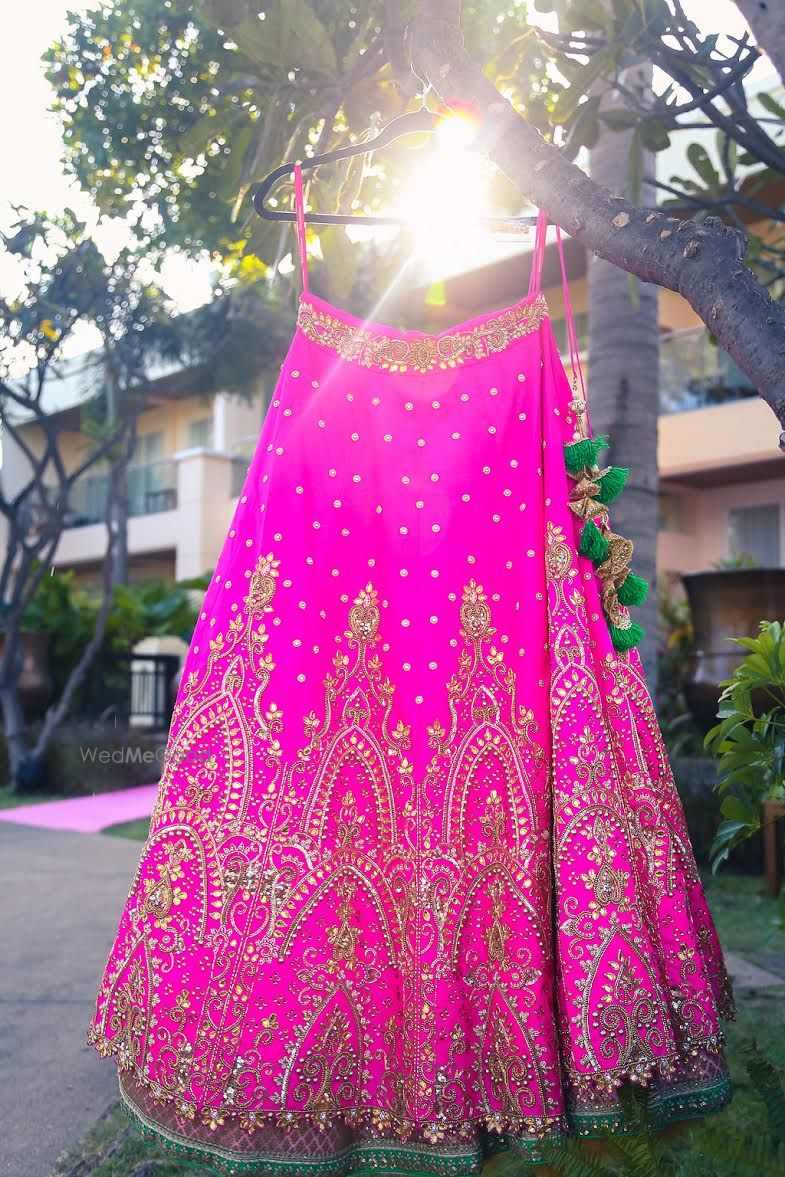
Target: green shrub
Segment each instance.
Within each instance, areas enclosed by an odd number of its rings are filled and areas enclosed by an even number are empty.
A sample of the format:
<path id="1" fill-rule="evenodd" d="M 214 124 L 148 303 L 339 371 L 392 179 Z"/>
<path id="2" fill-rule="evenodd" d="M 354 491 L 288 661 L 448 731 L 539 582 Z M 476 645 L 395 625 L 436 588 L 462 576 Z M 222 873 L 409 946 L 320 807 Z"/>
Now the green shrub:
<path id="1" fill-rule="evenodd" d="M 719 723 L 707 733 L 704 745 L 718 757 L 718 790 L 723 799 L 721 805 L 722 821 L 717 831 L 711 853 L 714 870 L 727 859 L 732 849 L 761 829 L 765 800 L 785 798 L 785 624 L 762 620 L 758 637 L 733 639 L 749 651 L 730 679 L 723 682 L 718 711 Z"/>

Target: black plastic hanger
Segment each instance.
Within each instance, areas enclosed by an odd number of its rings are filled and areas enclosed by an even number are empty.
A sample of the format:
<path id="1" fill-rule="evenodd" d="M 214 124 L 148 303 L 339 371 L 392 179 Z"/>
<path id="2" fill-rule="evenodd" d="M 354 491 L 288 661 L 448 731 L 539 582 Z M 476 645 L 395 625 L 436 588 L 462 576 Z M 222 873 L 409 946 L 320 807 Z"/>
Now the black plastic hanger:
<path id="1" fill-rule="evenodd" d="M 373 138 L 326 153 L 303 159 L 300 164 L 303 172 L 312 170 L 321 165 L 377 151 L 406 135 L 414 133 L 432 133 L 445 115 L 423 107 L 416 111 L 397 116 Z M 295 160 L 283 164 L 268 174 L 261 182 L 253 197 L 254 210 L 265 220 L 292 222 L 296 220 L 296 212 L 269 208 L 265 202 L 271 190 L 280 179 L 292 174 Z M 405 218 L 385 216 L 369 216 L 358 214 L 335 214 L 311 212 L 305 214 L 306 223 L 329 225 L 404 226 L 409 223 Z M 536 216 L 519 217 L 493 217 L 480 219 L 481 224 L 507 232 L 513 232 L 536 224 Z"/>

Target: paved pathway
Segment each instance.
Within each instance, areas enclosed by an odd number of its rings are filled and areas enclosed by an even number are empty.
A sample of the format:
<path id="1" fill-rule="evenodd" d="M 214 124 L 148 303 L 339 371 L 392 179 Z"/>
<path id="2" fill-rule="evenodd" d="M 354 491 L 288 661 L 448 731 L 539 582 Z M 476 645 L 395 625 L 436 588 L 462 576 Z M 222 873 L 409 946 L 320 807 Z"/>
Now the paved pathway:
<path id="1" fill-rule="evenodd" d="M 153 784 L 48 802 L 42 802 L 0 810 L 0 821 L 55 830 L 67 830 L 83 833 L 97 833 L 109 826 L 151 816 L 157 785 Z"/>
<path id="2" fill-rule="evenodd" d="M 115 1063 L 101 1059 L 84 1041 L 97 989 L 141 848 L 140 842 L 32 826 L 0 821 L 0 1154 L 0 1177 L 49 1177 L 61 1152 L 76 1145 L 117 1095 Z M 736 986 L 747 991 L 782 986 L 783 978 L 758 967 L 737 954 L 728 953 L 728 965 Z"/>
<path id="3" fill-rule="evenodd" d="M 731 952 L 725 952 L 725 959 L 726 965 L 734 987 L 737 993 L 764 990 L 785 986 L 785 975 L 780 975 L 762 968 L 739 954 Z"/>
<path id="4" fill-rule="evenodd" d="M 110 1059 L 102 1060 L 84 1041 L 97 990 L 142 844 L 120 838 L 31 828 L 9 822 L 0 824 L 0 1177 L 49 1177 L 60 1153 L 76 1144 L 116 1096 L 116 1070 Z"/>

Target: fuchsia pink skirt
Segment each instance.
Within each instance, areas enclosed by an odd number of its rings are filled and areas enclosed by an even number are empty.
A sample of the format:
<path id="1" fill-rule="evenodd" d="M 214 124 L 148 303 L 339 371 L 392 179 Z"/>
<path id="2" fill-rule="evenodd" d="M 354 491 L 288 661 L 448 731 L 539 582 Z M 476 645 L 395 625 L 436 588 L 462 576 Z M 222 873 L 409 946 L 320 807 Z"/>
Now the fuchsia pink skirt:
<path id="1" fill-rule="evenodd" d="M 586 433 L 554 342 L 544 298 L 537 292 L 513 307 L 432 337 L 363 323 L 304 293 L 294 338 L 187 656 L 150 830 L 102 980 L 89 1040 L 117 1061 L 124 1107 L 147 1136 L 225 1174 L 340 1175 L 358 1170 L 461 1175 L 479 1172 L 484 1155 L 505 1148 L 537 1161 L 549 1139 L 621 1128 L 620 1089 L 641 1084 L 653 1126 L 721 1106 L 730 1096 L 719 1018 L 733 1015 L 728 981 L 656 721 L 623 605 L 626 551 L 611 530 L 594 449 L 569 450 Z M 590 525 L 600 537 L 598 555 L 583 532 Z"/>

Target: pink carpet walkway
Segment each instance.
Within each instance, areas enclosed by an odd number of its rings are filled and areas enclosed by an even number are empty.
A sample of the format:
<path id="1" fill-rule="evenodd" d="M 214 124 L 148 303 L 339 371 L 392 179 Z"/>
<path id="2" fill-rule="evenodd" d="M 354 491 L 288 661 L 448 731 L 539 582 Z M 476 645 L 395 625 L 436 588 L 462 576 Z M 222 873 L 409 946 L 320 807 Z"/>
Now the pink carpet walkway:
<path id="1" fill-rule="evenodd" d="M 110 826 L 147 817 L 151 814 L 158 785 L 152 784 L 87 796 L 21 806 L 14 808 L 0 809 L 0 821 L 52 829 L 86 833 L 96 833 Z"/>

